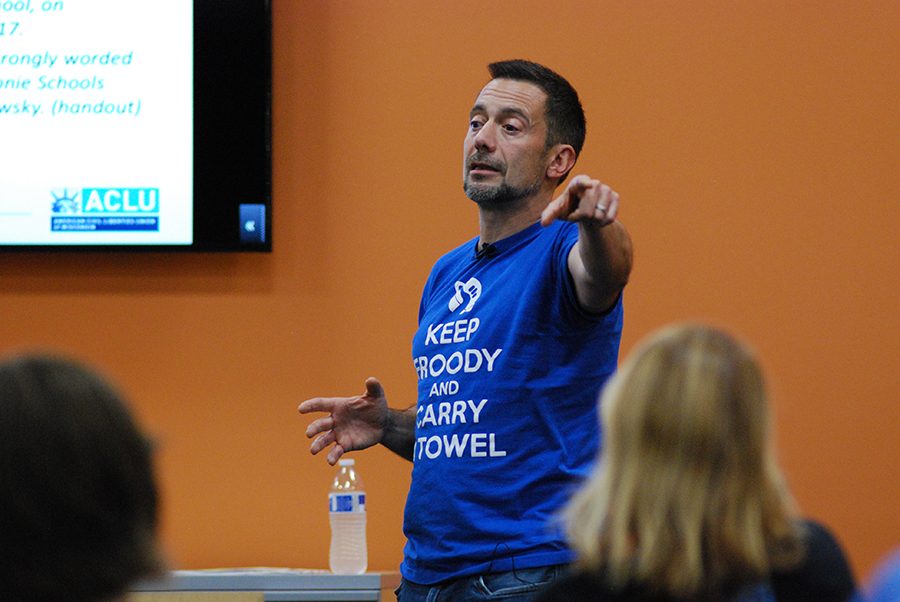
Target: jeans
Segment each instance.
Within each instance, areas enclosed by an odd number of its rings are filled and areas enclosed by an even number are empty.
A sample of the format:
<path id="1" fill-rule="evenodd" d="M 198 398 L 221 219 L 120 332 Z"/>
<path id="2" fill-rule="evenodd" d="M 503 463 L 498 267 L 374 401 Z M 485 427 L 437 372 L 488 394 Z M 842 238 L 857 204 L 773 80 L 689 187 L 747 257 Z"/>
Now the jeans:
<path id="1" fill-rule="evenodd" d="M 519 569 L 512 571 L 465 577 L 433 585 L 422 585 L 403 579 L 396 593 L 398 602 L 476 602 L 498 600 L 506 602 L 532 602 L 541 589 L 562 572 L 564 565 Z"/>

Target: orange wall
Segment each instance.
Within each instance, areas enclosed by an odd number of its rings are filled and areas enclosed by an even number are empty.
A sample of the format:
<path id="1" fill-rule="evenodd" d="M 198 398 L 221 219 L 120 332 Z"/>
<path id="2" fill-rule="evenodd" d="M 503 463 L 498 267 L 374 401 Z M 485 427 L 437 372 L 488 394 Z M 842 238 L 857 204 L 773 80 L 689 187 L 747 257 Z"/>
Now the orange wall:
<path id="1" fill-rule="evenodd" d="M 62 350 L 98 364 L 129 392 L 142 421 L 160 440 L 159 468 L 164 491 L 164 539 L 176 567 L 255 565 L 315 567 L 327 566 L 326 495 L 333 469 L 309 454 L 296 404 L 311 395 L 357 393 L 368 375 L 380 376 L 394 405 L 413 403 L 416 383 L 409 352 L 421 286 L 436 256 L 477 233 L 476 211 L 461 192 L 461 147 L 469 106 L 486 78 L 485 63 L 499 58 L 528 57 L 559 69 L 580 90 L 589 120 L 588 142 L 577 169 L 608 181 L 623 194 L 622 217 L 636 241 L 636 268 L 627 292 L 623 353 L 650 331 L 672 320 L 704 319 L 728 326 L 757 346 L 772 380 L 782 460 L 804 511 L 829 523 L 845 544 L 860 577 L 900 539 L 898 459 L 898 276 L 900 97 L 900 2 L 839 2 L 635 2 L 274 0 L 274 252 L 270 255 L 0 255 L 0 343 L 5 350 L 34 346 Z M 380 448 L 356 455 L 370 495 L 370 567 L 395 570 L 402 555 L 401 515 L 411 467 Z"/>

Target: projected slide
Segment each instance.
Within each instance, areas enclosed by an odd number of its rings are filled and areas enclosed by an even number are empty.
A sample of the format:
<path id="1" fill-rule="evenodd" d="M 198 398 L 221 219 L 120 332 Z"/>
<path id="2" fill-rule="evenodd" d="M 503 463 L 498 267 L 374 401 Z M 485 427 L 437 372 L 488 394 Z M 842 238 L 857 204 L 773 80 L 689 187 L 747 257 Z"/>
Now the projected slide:
<path id="1" fill-rule="evenodd" d="M 193 69 L 193 3 L 185 0 L 0 0 L 0 244 L 19 245 L 192 244 Z"/>

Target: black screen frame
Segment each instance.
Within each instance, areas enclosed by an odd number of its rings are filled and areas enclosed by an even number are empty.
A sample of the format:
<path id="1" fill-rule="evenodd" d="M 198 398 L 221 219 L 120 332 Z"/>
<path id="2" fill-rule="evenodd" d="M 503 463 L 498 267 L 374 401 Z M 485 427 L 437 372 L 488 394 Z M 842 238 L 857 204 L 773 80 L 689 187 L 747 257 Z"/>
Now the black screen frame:
<path id="1" fill-rule="evenodd" d="M 0 252 L 89 252 L 100 251 L 145 253 L 152 252 L 272 252 L 272 181 L 271 109 L 272 87 L 272 24 L 270 0 L 194 0 L 193 199 L 193 243 L 185 245 L 158 244 L 6 244 L 0 241 Z M 240 204 L 264 205 L 264 236 L 262 241 L 246 242 L 241 240 Z"/>

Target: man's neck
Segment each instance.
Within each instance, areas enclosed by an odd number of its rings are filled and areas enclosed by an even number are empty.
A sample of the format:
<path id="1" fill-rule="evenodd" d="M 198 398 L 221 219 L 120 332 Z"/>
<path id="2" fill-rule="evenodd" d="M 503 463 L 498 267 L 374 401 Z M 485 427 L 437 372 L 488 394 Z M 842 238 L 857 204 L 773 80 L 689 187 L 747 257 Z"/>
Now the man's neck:
<path id="1" fill-rule="evenodd" d="M 482 245 L 496 242 L 524 230 L 539 220 L 542 212 L 551 199 L 545 199 L 541 196 L 536 196 L 522 202 L 515 207 L 491 208 L 479 207 L 479 222 L 480 230 L 479 243 Z"/>

